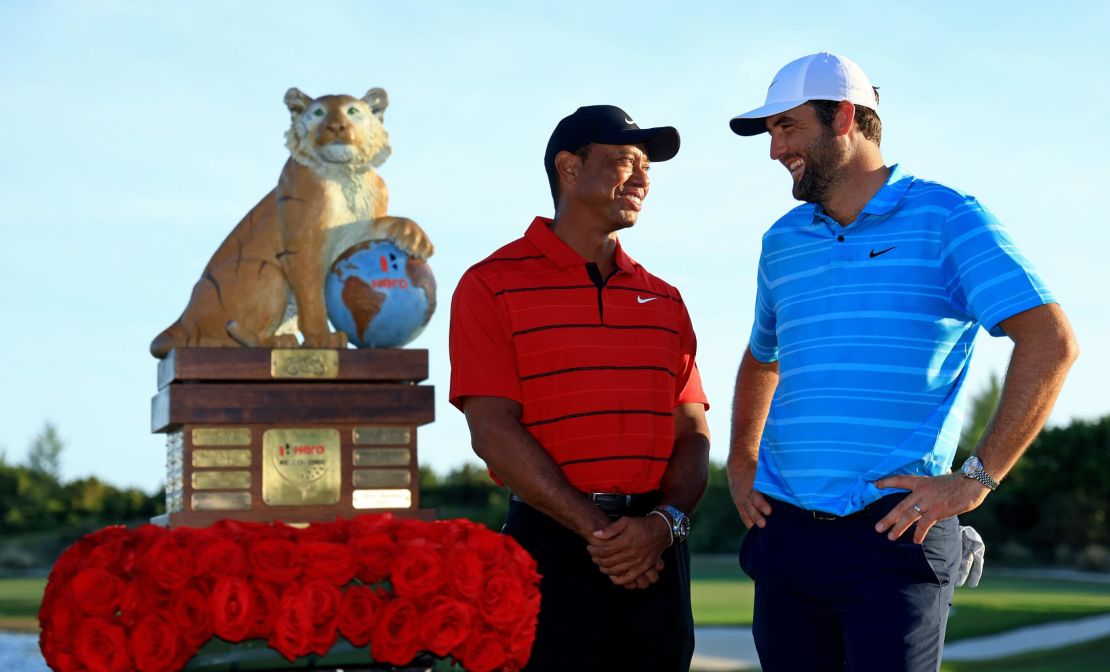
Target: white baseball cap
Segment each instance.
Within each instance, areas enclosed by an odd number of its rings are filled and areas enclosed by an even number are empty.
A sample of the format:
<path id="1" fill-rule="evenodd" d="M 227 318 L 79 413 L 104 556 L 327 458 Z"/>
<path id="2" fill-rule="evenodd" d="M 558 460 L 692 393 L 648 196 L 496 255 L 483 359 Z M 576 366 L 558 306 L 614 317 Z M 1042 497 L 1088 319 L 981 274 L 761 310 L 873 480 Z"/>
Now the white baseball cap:
<path id="1" fill-rule="evenodd" d="M 768 90 L 765 105 L 732 118 L 729 125 L 735 133 L 744 136 L 757 135 L 766 131 L 765 119 L 791 109 L 811 100 L 847 101 L 876 110 L 878 105 L 877 96 L 867 76 L 857 64 L 847 58 L 826 52 L 822 52 L 803 57 L 789 63 L 777 73 Z"/>

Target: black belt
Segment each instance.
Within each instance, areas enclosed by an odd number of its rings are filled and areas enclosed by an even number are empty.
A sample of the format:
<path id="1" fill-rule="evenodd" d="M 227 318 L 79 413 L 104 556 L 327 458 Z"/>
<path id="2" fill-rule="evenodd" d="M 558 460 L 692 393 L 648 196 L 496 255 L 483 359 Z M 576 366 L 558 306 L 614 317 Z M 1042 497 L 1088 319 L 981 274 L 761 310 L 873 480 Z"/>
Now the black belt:
<path id="1" fill-rule="evenodd" d="M 895 493 L 881 498 L 869 504 L 860 510 L 846 515 L 838 515 L 823 511 L 804 509 L 780 500 L 768 497 L 773 511 L 783 511 L 791 514 L 823 521 L 832 521 L 862 519 L 871 519 L 878 520 L 884 516 L 900 501 L 906 497 L 909 493 Z"/>
<path id="2" fill-rule="evenodd" d="M 609 516 L 638 515 L 645 515 L 660 503 L 662 496 L 659 490 L 645 493 L 632 494 L 614 493 L 582 493 L 600 509 Z M 521 498 L 513 493 L 509 501 L 528 504 Z"/>

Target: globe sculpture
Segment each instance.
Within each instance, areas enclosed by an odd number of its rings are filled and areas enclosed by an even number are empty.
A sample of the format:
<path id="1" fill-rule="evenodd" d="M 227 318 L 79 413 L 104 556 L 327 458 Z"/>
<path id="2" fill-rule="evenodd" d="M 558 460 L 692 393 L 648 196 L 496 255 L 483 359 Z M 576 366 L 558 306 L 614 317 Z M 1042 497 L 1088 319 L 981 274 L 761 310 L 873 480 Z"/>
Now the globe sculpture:
<path id="1" fill-rule="evenodd" d="M 434 276 L 425 261 L 411 257 L 389 240 L 376 240 L 358 244 L 340 255 L 329 270 L 325 285 L 325 301 L 329 319 L 336 329 L 346 333 L 351 343 L 361 348 L 374 347 L 401 347 L 416 338 L 429 322 L 436 305 Z"/>

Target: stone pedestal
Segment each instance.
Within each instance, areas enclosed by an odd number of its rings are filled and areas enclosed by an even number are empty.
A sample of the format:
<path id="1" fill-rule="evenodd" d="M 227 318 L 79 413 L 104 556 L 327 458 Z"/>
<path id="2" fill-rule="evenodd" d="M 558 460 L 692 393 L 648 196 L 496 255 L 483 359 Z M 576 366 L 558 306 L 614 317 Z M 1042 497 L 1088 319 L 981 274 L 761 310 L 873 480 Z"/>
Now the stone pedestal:
<path id="1" fill-rule="evenodd" d="M 434 421 L 434 387 L 418 384 L 427 378 L 427 350 L 400 349 L 321 350 L 246 348 L 179 348 L 158 364 L 158 392 L 152 400 L 152 432 L 167 434 L 167 513 L 153 522 L 201 527 L 226 518 L 257 522 L 309 523 L 378 512 L 432 519 L 435 511 L 419 508 L 419 476 L 417 454 L 417 427 Z"/>

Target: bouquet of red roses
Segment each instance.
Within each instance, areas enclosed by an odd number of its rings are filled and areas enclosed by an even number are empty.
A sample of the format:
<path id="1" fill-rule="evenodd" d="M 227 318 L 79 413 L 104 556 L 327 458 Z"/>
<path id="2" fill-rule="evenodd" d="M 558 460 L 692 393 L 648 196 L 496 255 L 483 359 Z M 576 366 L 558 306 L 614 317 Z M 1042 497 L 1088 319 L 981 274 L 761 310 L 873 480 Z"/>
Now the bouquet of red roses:
<path id="1" fill-rule="evenodd" d="M 261 639 L 291 662 L 312 652 L 323 657 L 341 636 L 357 647 L 368 647 L 366 662 L 406 665 L 422 652 L 456 661 L 470 672 L 521 669 L 530 655 L 540 601 L 535 561 L 513 540 L 466 520 L 424 522 L 378 514 L 297 528 L 285 525 L 222 521 L 209 528 L 111 527 L 86 536 L 67 549 L 51 571 L 39 616 L 43 656 L 53 670 L 168 672 L 181 669 L 213 636 L 232 643 Z"/>

